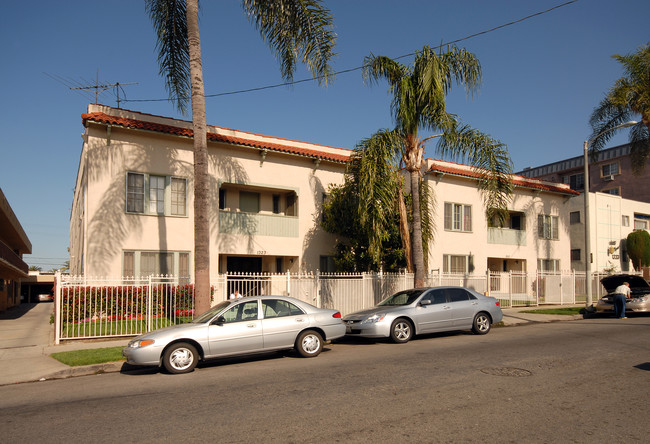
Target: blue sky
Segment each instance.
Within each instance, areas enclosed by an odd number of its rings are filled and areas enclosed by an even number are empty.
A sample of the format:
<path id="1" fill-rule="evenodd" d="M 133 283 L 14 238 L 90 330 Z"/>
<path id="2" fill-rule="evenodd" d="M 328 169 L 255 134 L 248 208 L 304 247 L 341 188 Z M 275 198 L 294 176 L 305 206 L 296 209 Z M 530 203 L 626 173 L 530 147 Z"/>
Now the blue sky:
<path id="1" fill-rule="evenodd" d="M 158 74 L 154 34 L 142 1 L 130 0 L 97 1 L 93 0 L 2 2 L 0 9 L 0 41 L 4 62 L 0 74 L 3 104 L 0 110 L 1 187 L 33 245 L 33 254 L 24 257 L 27 263 L 50 270 L 68 259 L 69 217 L 82 142 L 81 116 L 95 95 L 72 90 L 68 87 L 94 84 L 99 69 L 99 83 L 138 83 L 123 87 L 121 107 L 164 116 L 181 117 L 168 101 L 138 101 L 168 98 L 162 78 Z M 460 116 L 461 120 L 507 144 L 516 171 L 581 154 L 583 142 L 590 132 L 588 117 L 613 82 L 624 74 L 610 55 L 631 53 L 650 40 L 647 22 L 650 11 L 649 0 L 580 0 L 547 13 L 457 44 L 476 54 L 483 67 L 483 83 L 479 94 L 468 100 L 462 88 L 455 88 L 448 97 L 448 110 Z M 491 0 L 332 0 L 324 2 L 334 15 L 338 41 L 334 69 L 338 71 L 359 67 L 369 53 L 394 57 L 412 53 L 426 45 L 434 46 L 481 32 L 563 4 L 566 0 Z M 390 101 L 385 84 L 365 87 L 359 70 L 339 75 L 331 86 L 322 89 L 313 82 L 207 99 L 208 124 L 347 148 L 381 128 L 391 127 Z M 246 19 L 237 0 L 203 1 L 200 22 L 206 94 L 215 94 L 282 83 L 277 62 L 256 31 Z M 115 96 L 109 91 L 99 96 L 99 103 L 116 106 Z M 296 81 L 310 77 L 302 67 L 295 74 Z M 613 139 L 611 146 L 626 142 L 625 135 Z M 434 146 L 427 153 L 435 158 Z M 410 64 L 411 57 L 399 61 Z"/>

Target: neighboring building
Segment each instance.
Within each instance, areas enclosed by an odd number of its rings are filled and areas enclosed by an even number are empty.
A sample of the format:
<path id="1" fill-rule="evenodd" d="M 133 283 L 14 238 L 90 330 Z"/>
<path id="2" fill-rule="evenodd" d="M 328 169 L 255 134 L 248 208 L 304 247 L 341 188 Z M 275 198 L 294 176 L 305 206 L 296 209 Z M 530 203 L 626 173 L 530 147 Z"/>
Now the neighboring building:
<path id="1" fill-rule="evenodd" d="M 516 272 L 557 271 L 567 270 L 571 268 L 569 235 L 568 204 L 570 198 L 579 194 L 567 185 L 526 178 L 521 176 L 512 176 L 514 188 L 508 208 L 509 214 L 503 226 L 487 219 L 485 206 L 477 183 L 479 176 L 475 169 L 469 166 L 451 162 L 427 159 L 425 167 L 425 182 L 430 186 L 435 202 L 434 223 L 435 231 L 434 240 L 429 253 L 429 268 L 443 272 L 485 274 L 487 270 L 499 272 Z"/>
<path id="2" fill-rule="evenodd" d="M 599 192 L 618 196 L 627 199 L 650 203 L 650 165 L 646 164 L 645 168 L 639 175 L 635 175 L 632 170 L 632 161 L 630 155 L 630 145 L 627 144 L 599 151 L 596 162 L 589 161 L 590 192 Z M 584 156 L 579 156 L 536 167 L 530 167 L 516 174 L 528 177 L 567 184 L 574 190 L 584 192 Z"/>
<path id="3" fill-rule="evenodd" d="M 22 259 L 24 254 L 31 254 L 32 250 L 32 245 L 19 222 L 1 189 L 0 190 L 0 312 L 5 311 L 6 309 L 20 304 L 20 281 L 28 276 L 28 266 Z"/>
<path id="4" fill-rule="evenodd" d="M 81 115 L 85 130 L 72 207 L 70 227 L 70 273 L 91 276 L 142 276 L 156 273 L 193 277 L 193 147 L 191 122 L 98 105 L 89 105 L 88 113 Z M 350 150 L 319 145 L 212 126 L 208 126 L 208 146 L 210 185 L 210 265 L 212 274 L 227 272 L 295 272 L 321 269 L 336 242 L 334 237 L 320 228 L 322 202 L 330 184 L 342 184 Z"/>
<path id="5" fill-rule="evenodd" d="M 590 235 L 591 261 L 593 272 L 627 272 L 633 270 L 626 252 L 625 243 L 628 234 L 635 230 L 643 229 L 650 230 L 650 203 L 635 201 L 604 193 L 589 193 L 590 222 L 591 226 Z M 584 219 L 584 193 L 571 199 L 568 206 L 570 226 L 572 269 L 584 271 L 584 248 L 585 242 Z"/>

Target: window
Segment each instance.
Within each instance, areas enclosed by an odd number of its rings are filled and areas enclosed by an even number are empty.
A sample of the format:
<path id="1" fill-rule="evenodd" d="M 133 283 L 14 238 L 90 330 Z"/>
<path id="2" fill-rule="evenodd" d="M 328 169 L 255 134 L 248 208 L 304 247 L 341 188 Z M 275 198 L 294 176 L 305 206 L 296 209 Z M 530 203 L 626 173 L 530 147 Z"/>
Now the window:
<path id="1" fill-rule="evenodd" d="M 186 216 L 186 179 L 178 178 L 171 178 L 171 214 L 179 216 Z"/>
<path id="2" fill-rule="evenodd" d="M 608 190 L 602 190 L 602 193 L 619 196 L 620 194 L 620 187 L 615 187 L 617 188 L 606 189 Z"/>
<path id="3" fill-rule="evenodd" d="M 467 205 L 452 203 L 445 203 L 444 210 L 444 226 L 445 230 L 467 232 L 471 232 L 472 228 L 471 221 L 471 206 Z"/>
<path id="4" fill-rule="evenodd" d="M 537 265 L 538 271 L 542 272 L 553 273 L 560 271 L 560 261 L 556 259 L 538 259 L 538 263 Z"/>
<path id="5" fill-rule="evenodd" d="M 579 174 L 568 175 L 563 178 L 564 183 L 569 185 L 571 189 L 576 190 L 584 190 L 584 173 L 577 173 Z"/>
<path id="6" fill-rule="evenodd" d="M 467 273 L 473 271 L 473 256 L 457 255 L 443 255 L 443 273 Z"/>
<path id="7" fill-rule="evenodd" d="M 225 210 L 226 208 L 226 197 L 227 193 L 225 189 L 219 189 L 219 201 L 218 206 L 220 210 Z"/>
<path id="8" fill-rule="evenodd" d="M 289 193 L 286 197 L 286 206 L 285 215 L 288 216 L 295 216 L 297 215 L 296 208 L 296 194 L 294 193 Z"/>
<path id="9" fill-rule="evenodd" d="M 124 251 L 123 256 L 123 276 L 130 277 L 141 277 L 153 275 L 173 275 L 182 278 L 190 277 L 189 252 L 141 251 Z"/>
<path id="10" fill-rule="evenodd" d="M 571 252 L 571 260 L 574 261 L 581 261 L 581 250 L 579 249 L 572 249 Z"/>
<path id="11" fill-rule="evenodd" d="M 264 315 L 264 319 L 279 317 L 291 316 L 296 315 L 300 315 L 304 314 L 302 310 L 295 305 L 287 301 L 281 300 L 277 300 L 274 299 L 270 300 L 266 300 L 262 301 L 262 308 Z"/>
<path id="12" fill-rule="evenodd" d="M 142 213 L 144 212 L 144 174 L 127 173 L 127 212 Z"/>
<path id="13" fill-rule="evenodd" d="M 283 258 L 281 257 L 276 257 L 275 261 L 276 265 L 276 273 L 282 273 L 283 271 Z"/>
<path id="14" fill-rule="evenodd" d="M 239 207 L 242 212 L 255 213 L 259 213 L 260 205 L 260 194 L 255 192 L 241 191 L 240 190 L 239 195 L 240 202 L 239 203 Z"/>
<path id="15" fill-rule="evenodd" d="M 538 215 L 538 237 L 541 239 L 559 240 L 559 226 L 558 228 L 559 216 L 543 215 Z"/>
<path id="16" fill-rule="evenodd" d="M 469 300 L 469 295 L 464 289 L 460 288 L 447 288 L 445 292 L 450 303 L 451 302 L 460 302 Z"/>
<path id="17" fill-rule="evenodd" d="M 648 223 L 650 219 L 650 216 L 648 215 L 638 213 L 634 213 L 634 228 L 635 230 L 644 229 L 648 229 Z"/>
<path id="18" fill-rule="evenodd" d="M 319 271 L 325 273 L 332 273 L 336 271 L 333 258 L 332 256 L 320 256 L 320 267 Z"/>
<path id="19" fill-rule="evenodd" d="M 126 212 L 131 213 L 161 215 L 186 216 L 187 212 L 186 208 L 187 204 L 186 196 L 187 192 L 186 179 L 168 176 L 160 176 L 129 172 L 127 173 L 126 194 Z"/>
<path id="20" fill-rule="evenodd" d="M 605 176 L 615 175 L 619 174 L 619 167 L 618 163 L 612 163 L 610 164 L 602 165 L 601 169 L 603 178 Z"/>
<path id="21" fill-rule="evenodd" d="M 579 224 L 580 222 L 580 211 L 576 211 L 574 212 L 570 212 L 570 224 Z"/>
<path id="22" fill-rule="evenodd" d="M 247 302 L 240 303 L 227 310 L 223 315 L 227 323 L 246 321 L 257 320 L 258 305 L 256 300 Z"/>
<path id="23" fill-rule="evenodd" d="M 623 215 L 622 218 L 622 226 L 627 227 L 629 227 L 630 223 L 630 221 L 629 216 L 625 215 Z"/>
<path id="24" fill-rule="evenodd" d="M 273 208 L 273 213 L 275 214 L 279 214 L 280 212 L 280 195 L 275 194 L 272 196 Z"/>

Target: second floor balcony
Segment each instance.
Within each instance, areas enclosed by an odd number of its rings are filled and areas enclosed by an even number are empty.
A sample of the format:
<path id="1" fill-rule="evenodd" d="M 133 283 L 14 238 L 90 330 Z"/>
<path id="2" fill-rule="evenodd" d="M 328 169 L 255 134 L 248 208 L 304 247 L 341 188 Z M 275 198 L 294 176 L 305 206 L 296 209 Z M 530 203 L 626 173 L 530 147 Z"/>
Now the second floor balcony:
<path id="1" fill-rule="evenodd" d="M 219 213 L 219 233 L 224 234 L 235 234 L 297 238 L 299 234 L 299 220 L 297 216 L 288 216 L 271 214 L 240 212 L 236 212 L 221 210 Z"/>
<path id="2" fill-rule="evenodd" d="M 526 231 L 514 229 L 489 227 L 488 230 L 488 244 L 514 245 L 521 246 L 526 246 Z"/>

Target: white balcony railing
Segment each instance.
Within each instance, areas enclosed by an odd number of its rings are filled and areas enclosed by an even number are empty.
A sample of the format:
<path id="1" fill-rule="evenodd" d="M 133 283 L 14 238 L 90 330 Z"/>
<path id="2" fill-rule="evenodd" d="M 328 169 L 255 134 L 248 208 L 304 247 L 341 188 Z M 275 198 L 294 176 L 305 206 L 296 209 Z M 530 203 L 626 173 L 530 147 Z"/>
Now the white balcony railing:
<path id="1" fill-rule="evenodd" d="M 498 228 L 488 227 L 488 243 L 492 244 L 511 245 L 526 246 L 526 231 L 522 230 L 517 230 L 505 228 Z"/>
<path id="2" fill-rule="evenodd" d="M 268 214 L 237 212 L 219 211 L 219 232 L 223 234 L 237 234 L 267 236 L 284 237 L 298 237 L 299 231 L 299 217 Z"/>

